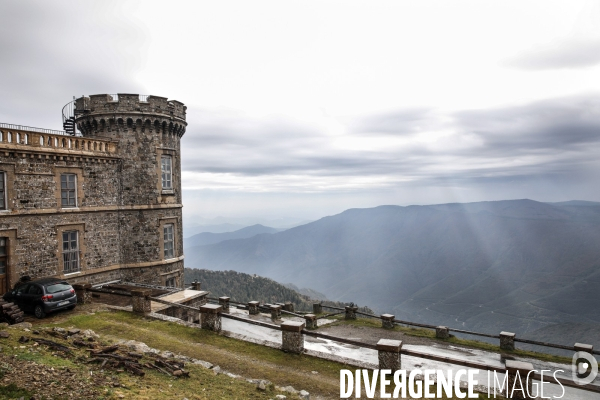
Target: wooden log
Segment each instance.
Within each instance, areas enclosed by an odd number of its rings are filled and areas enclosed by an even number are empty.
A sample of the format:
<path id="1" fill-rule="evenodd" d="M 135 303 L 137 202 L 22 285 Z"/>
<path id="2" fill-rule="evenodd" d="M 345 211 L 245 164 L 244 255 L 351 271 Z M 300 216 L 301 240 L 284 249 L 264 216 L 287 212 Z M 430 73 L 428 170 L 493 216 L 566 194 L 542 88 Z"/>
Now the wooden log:
<path id="1" fill-rule="evenodd" d="M 123 365 L 125 369 L 138 376 L 143 376 L 146 374 L 145 373 L 142 369 L 138 368 L 139 363 L 138 365 L 128 362 L 124 362 Z"/>
<path id="2" fill-rule="evenodd" d="M 63 352 L 71 354 L 71 349 L 65 346 L 55 342 L 48 340 L 40 338 L 33 338 L 34 341 L 40 344 L 43 344 L 53 349 Z"/>

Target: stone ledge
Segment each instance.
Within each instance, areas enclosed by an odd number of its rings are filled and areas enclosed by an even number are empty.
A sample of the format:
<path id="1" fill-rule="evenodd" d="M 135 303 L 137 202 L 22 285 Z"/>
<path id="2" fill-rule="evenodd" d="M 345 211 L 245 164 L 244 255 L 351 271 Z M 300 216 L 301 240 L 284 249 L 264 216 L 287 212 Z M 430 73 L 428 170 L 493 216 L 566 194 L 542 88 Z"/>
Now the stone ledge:
<path id="1" fill-rule="evenodd" d="M 301 332 L 304 327 L 305 327 L 305 323 L 303 322 L 291 321 L 283 321 L 280 326 L 283 331 L 296 332 Z"/>
<path id="2" fill-rule="evenodd" d="M 211 304 L 205 304 L 200 307 L 200 313 L 216 314 L 220 312 L 221 312 L 223 307 L 221 305 Z"/>
<path id="3" fill-rule="evenodd" d="M 376 346 L 377 350 L 380 351 L 384 351 L 391 352 L 400 353 L 402 346 L 402 341 L 397 340 L 385 339 L 380 339 Z"/>
<path id="4" fill-rule="evenodd" d="M 532 364 L 527 362 L 512 360 L 506 360 L 505 365 L 507 371 L 517 371 L 524 372 L 522 371 L 528 372 L 534 370 L 534 368 Z"/>

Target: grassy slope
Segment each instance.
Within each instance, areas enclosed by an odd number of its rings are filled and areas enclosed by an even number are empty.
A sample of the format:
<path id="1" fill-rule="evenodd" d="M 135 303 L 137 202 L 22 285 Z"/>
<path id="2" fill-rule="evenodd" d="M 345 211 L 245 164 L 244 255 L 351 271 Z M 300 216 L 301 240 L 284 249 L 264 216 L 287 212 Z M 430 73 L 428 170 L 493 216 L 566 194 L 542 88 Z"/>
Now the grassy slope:
<path id="1" fill-rule="evenodd" d="M 102 340 L 108 343 L 121 339 L 131 339 L 141 341 L 160 350 L 167 350 L 208 361 L 224 369 L 247 378 L 267 379 L 279 386 L 291 385 L 297 389 L 307 389 L 313 396 L 318 395 L 328 398 L 339 398 L 339 370 L 349 367 L 342 364 L 304 355 L 300 356 L 285 353 L 278 350 L 233 339 L 177 324 L 148 319 L 123 312 L 100 312 L 93 314 L 73 316 L 57 324 L 59 326 L 93 330 L 102 335 Z M 125 373 L 119 374 L 119 380 L 124 387 L 115 388 L 108 386 L 102 389 L 106 399 L 118 398 L 119 394 L 134 399 L 171 399 L 175 398 L 202 399 L 250 399 L 273 398 L 276 393 L 272 392 L 263 393 L 256 390 L 254 385 L 222 375 L 214 375 L 213 371 L 189 364 L 191 379 L 175 379 L 150 371 L 142 379 Z M 71 361 L 52 356 L 50 350 L 36 355 L 28 354 L 18 356 L 28 359 L 33 359 L 37 362 L 78 371 L 85 377 L 91 367 L 85 364 L 76 364 Z M 4 341 L 7 355 L 23 353 L 16 342 L 17 335 L 13 334 L 9 340 L 15 340 L 14 347 Z M 14 386 L 9 389 L 10 382 L 2 382 L 1 390 L 19 390 Z"/>

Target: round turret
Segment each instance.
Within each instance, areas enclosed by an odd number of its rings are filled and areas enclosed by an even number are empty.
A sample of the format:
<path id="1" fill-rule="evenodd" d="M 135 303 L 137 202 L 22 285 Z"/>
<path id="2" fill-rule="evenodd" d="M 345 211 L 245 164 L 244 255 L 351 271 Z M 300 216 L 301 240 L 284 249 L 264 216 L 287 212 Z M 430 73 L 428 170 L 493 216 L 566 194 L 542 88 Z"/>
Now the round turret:
<path id="1" fill-rule="evenodd" d="M 175 135 L 180 138 L 184 134 L 186 126 L 186 106 L 181 102 L 163 97 L 150 95 L 126 94 L 111 95 L 107 94 L 100 94 L 75 99 L 74 121 L 79 131 L 85 136 L 92 136 L 97 135 L 118 137 L 122 132 L 134 129 L 139 129 L 144 131 Z"/>

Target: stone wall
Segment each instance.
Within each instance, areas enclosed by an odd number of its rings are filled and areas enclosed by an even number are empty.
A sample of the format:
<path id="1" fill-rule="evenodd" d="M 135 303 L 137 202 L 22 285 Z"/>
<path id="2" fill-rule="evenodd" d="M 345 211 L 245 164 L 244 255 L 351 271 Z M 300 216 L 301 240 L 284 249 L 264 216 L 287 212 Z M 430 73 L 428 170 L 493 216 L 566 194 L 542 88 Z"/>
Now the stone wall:
<path id="1" fill-rule="evenodd" d="M 128 281 L 164 285 L 174 277 L 177 286 L 183 286 L 183 246 L 182 242 L 180 140 L 185 130 L 185 107 L 182 103 L 155 96 L 146 97 L 141 103 L 139 95 L 119 95 L 119 102 L 111 102 L 107 94 L 86 99 L 88 110 L 76 120 L 85 137 L 76 137 L 12 127 L 0 127 L 0 171 L 5 172 L 7 209 L 0 211 L 0 236 L 8 238 L 8 287 L 12 287 L 22 275 L 33 277 L 57 276 L 76 282 L 97 283 L 121 279 Z M 78 231 L 80 256 L 80 272 L 63 275 L 62 231 Z M 63 173 L 76 175 L 76 207 L 63 208 L 61 204 L 60 177 Z M 172 158 L 172 188 L 162 188 L 161 173 L 161 157 L 166 155 Z M 164 260 L 164 227 L 167 223 L 174 225 L 174 256 Z"/>

